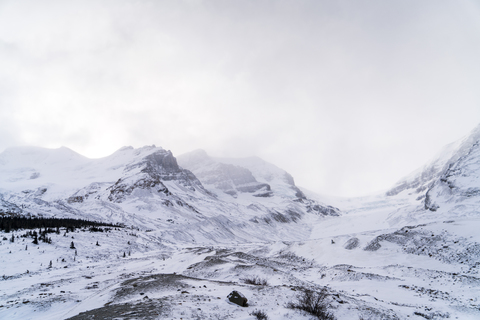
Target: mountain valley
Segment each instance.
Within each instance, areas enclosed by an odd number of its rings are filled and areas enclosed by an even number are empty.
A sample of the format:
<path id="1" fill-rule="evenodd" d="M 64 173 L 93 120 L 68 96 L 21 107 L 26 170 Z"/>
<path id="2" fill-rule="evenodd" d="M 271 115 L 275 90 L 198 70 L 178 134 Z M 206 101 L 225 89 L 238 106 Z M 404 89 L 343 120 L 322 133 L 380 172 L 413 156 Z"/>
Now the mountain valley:
<path id="1" fill-rule="evenodd" d="M 198 150 L 176 157 L 169 151 L 152 145 L 141 148 L 124 147 L 106 158 L 88 159 L 67 148 L 49 149 L 30 147 L 10 148 L 0 154 L 0 218 L 15 217 L 81 219 L 112 224 L 98 229 L 83 227 L 70 229 L 62 227 L 47 234 L 51 241 L 34 243 L 26 228 L 0 231 L 0 319 L 259 319 L 261 312 L 271 319 L 311 319 L 312 315 L 291 306 L 305 292 L 322 292 L 324 304 L 335 319 L 480 319 L 480 214 L 480 126 L 467 137 L 447 147 L 431 162 L 399 182 L 384 194 L 358 198 L 338 198 L 318 195 L 295 185 L 294 178 L 285 171 L 257 157 L 238 159 L 210 157 L 204 150 Z M 229 301 L 226 296 L 235 289 L 248 298 L 248 307 L 242 307 Z"/>

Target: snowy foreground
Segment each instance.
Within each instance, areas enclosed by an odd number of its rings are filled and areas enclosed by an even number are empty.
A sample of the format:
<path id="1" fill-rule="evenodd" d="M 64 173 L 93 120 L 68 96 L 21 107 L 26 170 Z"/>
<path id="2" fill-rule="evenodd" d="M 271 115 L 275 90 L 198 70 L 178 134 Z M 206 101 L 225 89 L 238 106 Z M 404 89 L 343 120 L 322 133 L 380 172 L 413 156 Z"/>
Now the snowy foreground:
<path id="1" fill-rule="evenodd" d="M 84 219 L 120 224 L 98 233 L 80 228 L 67 232 L 64 227 L 48 235 L 52 242 L 33 244 L 31 237 L 22 237 L 28 230 L 0 231 L 0 319 L 261 319 L 259 311 L 270 319 L 312 319 L 304 311 L 289 308 L 305 291 L 326 292 L 324 303 L 336 319 L 480 319 L 480 174 L 480 126 L 465 139 L 449 146 L 433 161 L 404 179 L 383 195 L 352 199 L 341 199 L 322 197 L 298 188 L 290 175 L 281 169 L 258 158 L 236 159 L 212 158 L 200 150 L 175 158 L 170 151 L 153 146 L 136 149 L 126 147 L 103 159 L 88 159 L 68 149 L 14 148 L 0 154 L 0 216 L 47 217 Z M 234 289 L 248 298 L 248 307 L 243 307 L 229 302 L 227 297 Z"/>
<path id="2" fill-rule="evenodd" d="M 3 277 L 0 283 L 0 319 L 256 319 L 250 313 L 255 310 L 262 310 L 272 319 L 311 319 L 308 315 L 285 307 L 304 289 L 319 290 L 326 286 L 330 294 L 328 302 L 337 319 L 479 319 L 480 265 L 480 219 L 475 218 L 430 222 L 426 224 L 401 228 L 380 228 L 367 218 L 373 213 L 360 210 L 340 217 L 330 217 L 317 225 L 309 240 L 235 244 L 223 246 L 176 246 L 162 241 L 146 232 L 124 228 L 113 229 L 109 232 L 91 232 L 78 229 L 74 232 L 52 234 L 52 244 L 33 245 L 29 239 L 20 238 L 11 243 L 9 233 L 1 243 L 0 252 Z M 245 308 L 228 302 L 226 296 L 233 290 L 241 291 L 249 300 L 249 306 Z M 256 278 L 268 281 L 266 285 L 246 284 L 244 280 Z M 393 209 L 387 206 L 374 213 L 375 219 Z M 353 234 L 349 229 L 352 222 L 362 231 Z M 73 240 L 76 249 L 69 249 Z"/>

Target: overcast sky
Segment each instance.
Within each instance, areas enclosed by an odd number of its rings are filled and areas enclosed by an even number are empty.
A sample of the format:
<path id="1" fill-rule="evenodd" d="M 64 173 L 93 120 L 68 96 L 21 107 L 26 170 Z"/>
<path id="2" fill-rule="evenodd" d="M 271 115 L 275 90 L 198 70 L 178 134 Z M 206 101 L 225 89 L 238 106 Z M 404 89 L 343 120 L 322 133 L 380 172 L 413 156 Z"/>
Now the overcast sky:
<path id="1" fill-rule="evenodd" d="M 350 196 L 371 194 L 385 189 L 432 158 L 443 146 L 469 133 L 480 121 L 480 2 L 467 0 L 329 1 L 265 1 L 261 0 L 171 1 L 0 1 L 0 153 L 9 146 L 30 145 L 54 148 L 66 146 L 90 158 L 103 157 L 126 145 L 137 147 L 154 144 L 170 150 L 176 155 L 202 148 L 212 156 L 241 157 L 256 155 L 290 172 L 299 185 L 323 194 Z"/>

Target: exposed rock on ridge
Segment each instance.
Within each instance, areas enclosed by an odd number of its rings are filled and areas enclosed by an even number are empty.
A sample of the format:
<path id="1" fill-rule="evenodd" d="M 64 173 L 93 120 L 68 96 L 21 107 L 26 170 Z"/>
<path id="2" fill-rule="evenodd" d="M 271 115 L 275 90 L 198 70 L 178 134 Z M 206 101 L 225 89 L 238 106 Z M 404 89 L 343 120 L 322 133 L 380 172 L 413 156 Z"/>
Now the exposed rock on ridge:
<path id="1" fill-rule="evenodd" d="M 235 165 L 216 162 L 211 158 L 202 150 L 198 150 L 188 154 L 180 156 L 179 159 L 183 167 L 187 168 L 193 171 L 197 177 L 201 180 L 203 184 L 211 186 L 231 196 L 236 197 L 240 193 L 254 193 L 254 196 L 261 197 L 267 197 L 271 196 L 271 189 L 270 184 L 258 182 L 253 175 L 248 169 Z"/>
<path id="2" fill-rule="evenodd" d="M 256 157 L 242 159 L 216 158 L 209 157 L 204 150 L 197 150 L 178 157 L 179 164 L 191 170 L 197 176 L 204 186 L 226 201 L 235 202 L 234 198 L 240 198 L 244 201 L 250 201 L 253 207 L 259 207 L 254 203 L 261 201 L 254 198 L 266 197 L 278 199 L 278 203 L 282 201 L 290 204 L 287 210 L 285 204 L 281 207 L 269 205 L 262 210 L 270 213 L 262 217 L 257 217 L 251 221 L 256 221 L 257 218 L 264 221 L 294 222 L 301 218 L 306 212 L 321 215 L 339 215 L 339 209 L 331 206 L 324 205 L 307 198 L 301 190 L 295 185 L 293 177 L 285 171 Z M 221 195 L 226 194 L 231 197 Z"/>

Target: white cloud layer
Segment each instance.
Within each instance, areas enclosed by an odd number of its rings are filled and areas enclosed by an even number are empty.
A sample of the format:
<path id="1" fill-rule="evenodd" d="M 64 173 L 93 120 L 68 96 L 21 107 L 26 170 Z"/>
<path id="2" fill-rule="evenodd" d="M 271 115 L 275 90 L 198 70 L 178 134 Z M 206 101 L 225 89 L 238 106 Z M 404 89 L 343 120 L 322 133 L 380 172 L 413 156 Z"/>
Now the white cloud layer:
<path id="1" fill-rule="evenodd" d="M 89 157 L 105 156 L 125 145 L 141 146 L 154 143 L 178 154 L 202 147 L 211 155 L 239 157 L 257 155 L 289 171 L 300 185 L 321 193 L 346 196 L 369 194 L 390 187 L 395 181 L 422 165 L 444 145 L 468 133 L 480 120 L 480 4 L 476 1 L 372 1 L 131 1 L 0 1 L 0 151 L 13 145 L 67 146 Z"/>

